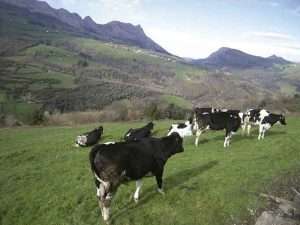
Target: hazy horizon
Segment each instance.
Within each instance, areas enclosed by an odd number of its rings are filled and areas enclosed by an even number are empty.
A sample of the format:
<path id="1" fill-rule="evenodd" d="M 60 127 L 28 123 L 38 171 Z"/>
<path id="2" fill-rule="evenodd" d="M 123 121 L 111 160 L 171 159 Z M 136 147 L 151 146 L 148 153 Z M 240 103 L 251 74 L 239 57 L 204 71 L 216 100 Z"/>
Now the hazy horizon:
<path id="1" fill-rule="evenodd" d="M 267 57 L 274 54 L 296 62 L 300 62 L 300 1 L 296 0 L 223 0 L 201 1 L 189 0 L 184 2 L 149 0 L 120 0 L 116 1 L 106 0 L 90 0 L 86 2 L 82 0 L 44 0 L 55 8 L 64 8 L 72 12 L 76 12 L 82 17 L 88 16 L 92 17 L 94 21 L 101 24 L 116 20 L 131 23 L 135 25 L 140 24 L 148 36 L 172 54 L 188 58 L 204 58 L 221 47 L 227 47 L 241 50 L 247 53 L 259 56 Z"/>

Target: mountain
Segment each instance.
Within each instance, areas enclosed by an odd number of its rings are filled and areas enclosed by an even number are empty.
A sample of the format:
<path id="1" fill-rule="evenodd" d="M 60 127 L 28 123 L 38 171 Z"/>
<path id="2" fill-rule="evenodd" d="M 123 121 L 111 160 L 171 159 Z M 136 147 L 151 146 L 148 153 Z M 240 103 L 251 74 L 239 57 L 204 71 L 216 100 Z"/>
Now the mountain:
<path id="1" fill-rule="evenodd" d="M 250 107 L 255 107 L 262 102 L 279 99 L 281 95 L 293 96 L 300 93 L 300 64 L 290 64 L 285 60 L 277 56 L 271 56 L 267 58 L 253 56 L 234 49 L 223 48 L 195 66 L 193 59 L 184 59 L 168 54 L 161 53 L 163 50 L 145 35 L 141 27 L 115 21 L 102 25 L 95 23 L 91 17 L 82 18 L 63 9 L 57 10 L 52 8 L 46 3 L 33 0 L 0 0 L 0 124 L 2 115 L 18 115 L 26 120 L 34 115 L 34 108 L 42 109 L 51 112 L 68 112 L 92 110 L 101 110 L 121 101 L 128 101 L 137 102 L 137 108 L 140 113 L 140 104 L 148 107 L 150 102 L 154 99 L 161 108 L 169 108 L 169 104 L 173 105 L 226 107 L 244 109 Z M 237 70 L 228 71 L 202 68 L 208 65 L 212 68 L 223 68 L 229 65 L 233 68 L 241 68 Z M 121 108 L 117 105 L 118 110 L 112 110 L 110 115 L 115 116 L 125 107 L 131 106 L 124 103 Z M 272 67 L 266 69 L 265 65 Z"/>
<path id="2" fill-rule="evenodd" d="M 63 23 L 67 25 L 72 28 L 74 32 L 87 35 L 87 36 L 105 41 L 113 42 L 118 43 L 136 46 L 142 48 L 165 54 L 170 54 L 160 46 L 147 36 L 140 25 L 135 26 L 129 23 L 123 23 L 118 21 L 114 21 L 106 24 L 99 24 L 95 23 L 91 17 L 85 17 L 83 20 L 77 13 L 71 13 L 64 9 L 55 9 L 49 6 L 46 2 L 34 0 L 0 0 L 0 4 L 6 4 L 21 8 L 26 10 L 33 14 L 37 14 L 36 21 L 32 21 L 38 23 L 39 23 L 40 17 L 50 17 Z"/>
<path id="3" fill-rule="evenodd" d="M 262 68 L 267 68 L 271 67 L 276 64 L 287 64 L 292 63 L 280 57 L 274 55 L 266 58 L 245 53 L 239 50 L 234 49 L 225 47 L 223 47 L 218 50 L 207 57 L 208 58 L 195 60 L 194 59 L 193 63 L 199 65 L 209 68 L 219 69 L 223 68 L 232 69 L 240 69 L 259 68 L 264 69 Z"/>

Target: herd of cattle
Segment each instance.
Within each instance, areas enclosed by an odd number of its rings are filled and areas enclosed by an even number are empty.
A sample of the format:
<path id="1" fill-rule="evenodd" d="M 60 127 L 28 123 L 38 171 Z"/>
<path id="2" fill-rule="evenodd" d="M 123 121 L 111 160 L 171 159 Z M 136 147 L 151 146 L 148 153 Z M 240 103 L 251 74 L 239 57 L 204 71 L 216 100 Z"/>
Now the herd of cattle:
<path id="1" fill-rule="evenodd" d="M 140 128 L 128 130 L 124 136 L 124 141 L 118 142 L 109 142 L 102 144 L 97 144 L 103 133 L 103 126 L 89 132 L 78 136 L 76 140 L 76 146 L 90 146 L 95 145 L 91 150 L 89 155 L 91 168 L 94 178 L 97 190 L 98 201 L 104 221 L 108 222 L 110 215 L 110 205 L 114 194 L 117 190 L 120 184 L 132 180 L 136 181 L 136 189 L 133 196 L 136 203 L 139 198 L 139 194 L 142 184 L 141 179 L 148 175 L 155 176 L 159 193 L 164 194 L 162 187 L 163 181 L 162 181 L 164 166 L 168 159 L 173 155 L 184 151 L 183 144 L 183 137 L 195 135 L 195 145 L 198 146 L 199 137 L 204 132 L 208 130 L 225 130 L 225 134 L 224 147 L 228 147 L 233 134 L 241 127 L 243 134 L 246 130 L 249 136 L 252 125 L 259 126 L 259 131 L 258 140 L 263 139 L 267 130 L 277 123 L 284 125 L 286 124 L 284 115 L 271 113 L 264 109 L 251 109 L 243 113 L 238 110 L 234 110 L 207 108 L 196 108 L 191 118 L 187 122 L 176 124 L 172 124 L 166 136 L 161 138 L 155 138 L 150 136 L 155 125 L 151 122 Z"/>

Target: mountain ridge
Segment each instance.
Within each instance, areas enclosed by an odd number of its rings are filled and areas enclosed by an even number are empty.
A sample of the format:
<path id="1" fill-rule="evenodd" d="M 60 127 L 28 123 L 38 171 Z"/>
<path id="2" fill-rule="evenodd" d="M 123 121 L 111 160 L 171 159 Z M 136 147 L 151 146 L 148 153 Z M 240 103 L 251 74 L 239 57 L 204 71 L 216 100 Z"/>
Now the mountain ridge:
<path id="1" fill-rule="evenodd" d="M 271 67 L 275 64 L 290 64 L 291 62 L 281 57 L 274 55 L 267 57 L 256 56 L 251 54 L 249 54 L 240 50 L 226 47 L 221 47 L 216 51 L 212 53 L 206 58 L 193 60 L 193 63 L 199 65 L 209 68 L 221 69 L 222 68 L 233 69 L 237 69 L 260 68 L 267 68 Z"/>
<path id="2" fill-rule="evenodd" d="M 76 13 L 72 13 L 65 9 L 55 9 L 50 6 L 47 2 L 34 0 L 0 0 L 0 3 L 3 3 L 21 8 L 28 10 L 33 13 L 37 13 L 51 17 L 57 19 L 62 22 L 78 30 L 78 32 L 83 32 L 95 38 L 105 41 L 111 41 L 113 42 L 131 45 L 161 53 L 170 55 L 172 55 L 168 52 L 146 35 L 143 29 L 140 25 L 133 25 L 130 23 L 125 23 L 118 21 L 112 21 L 108 23 L 104 24 L 98 24 L 89 16 L 82 18 Z"/>

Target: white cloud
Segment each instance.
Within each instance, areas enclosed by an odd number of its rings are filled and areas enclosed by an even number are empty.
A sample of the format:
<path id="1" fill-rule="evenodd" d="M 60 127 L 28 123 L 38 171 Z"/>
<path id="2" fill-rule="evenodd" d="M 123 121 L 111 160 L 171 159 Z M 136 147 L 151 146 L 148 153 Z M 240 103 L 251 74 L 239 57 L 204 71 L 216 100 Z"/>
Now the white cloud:
<path id="1" fill-rule="evenodd" d="M 251 32 L 248 32 L 243 34 L 242 37 L 245 38 L 260 38 L 276 40 L 286 40 L 291 41 L 296 39 L 295 37 L 289 34 L 274 32 L 260 32 L 255 31 Z"/>

